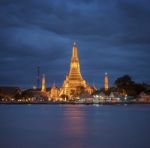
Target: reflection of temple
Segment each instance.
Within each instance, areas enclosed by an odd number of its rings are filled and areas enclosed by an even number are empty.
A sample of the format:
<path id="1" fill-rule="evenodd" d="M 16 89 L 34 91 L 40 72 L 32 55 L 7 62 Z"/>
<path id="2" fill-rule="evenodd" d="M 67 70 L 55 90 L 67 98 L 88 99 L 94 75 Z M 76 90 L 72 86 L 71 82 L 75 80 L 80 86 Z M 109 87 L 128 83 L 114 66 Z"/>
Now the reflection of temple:
<path id="1" fill-rule="evenodd" d="M 69 106 L 65 107 L 65 112 L 64 110 L 62 121 L 60 126 L 60 130 L 66 138 L 67 137 L 73 137 L 67 141 L 69 142 L 65 142 L 65 145 L 64 143 L 63 147 L 68 148 L 79 148 L 88 147 L 85 145 L 87 144 L 83 142 L 88 136 L 87 129 L 88 131 L 88 124 L 86 122 L 86 118 L 87 112 L 80 106 Z"/>
<path id="2" fill-rule="evenodd" d="M 78 57 L 78 51 L 76 43 L 74 43 L 72 52 L 72 56 L 70 66 L 70 70 L 68 75 L 67 73 L 66 79 L 64 81 L 63 85 L 60 90 L 60 94 L 59 94 L 60 96 L 64 95 L 68 97 L 68 98 L 72 98 L 78 94 L 79 95 L 83 92 L 85 92 L 89 94 L 93 93 L 94 92 L 94 88 L 88 85 L 86 81 L 83 78 L 80 71 L 80 65 Z"/>

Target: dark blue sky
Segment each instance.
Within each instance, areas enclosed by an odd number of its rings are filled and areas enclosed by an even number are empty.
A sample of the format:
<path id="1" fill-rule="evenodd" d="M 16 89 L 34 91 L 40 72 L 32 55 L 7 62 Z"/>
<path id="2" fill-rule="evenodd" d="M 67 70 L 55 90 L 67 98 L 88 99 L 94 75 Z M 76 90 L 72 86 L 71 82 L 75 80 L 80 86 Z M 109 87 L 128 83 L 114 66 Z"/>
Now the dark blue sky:
<path id="1" fill-rule="evenodd" d="M 134 80 L 138 82 L 145 82 L 150 83 L 150 4 L 150 0 L 68 0 L 0 0 L 0 85 L 2 86 L 6 85 L 26 87 L 31 87 L 36 84 L 36 68 L 39 64 L 41 68 L 41 73 L 45 73 L 47 81 L 47 85 L 49 86 L 54 82 L 59 85 L 61 85 L 69 69 L 71 55 L 73 42 L 77 41 L 81 66 L 81 71 L 84 78 L 91 84 L 95 83 L 97 87 L 103 86 L 103 76 L 105 72 L 109 73 L 111 85 L 116 78 L 125 74 L 131 75 Z"/>

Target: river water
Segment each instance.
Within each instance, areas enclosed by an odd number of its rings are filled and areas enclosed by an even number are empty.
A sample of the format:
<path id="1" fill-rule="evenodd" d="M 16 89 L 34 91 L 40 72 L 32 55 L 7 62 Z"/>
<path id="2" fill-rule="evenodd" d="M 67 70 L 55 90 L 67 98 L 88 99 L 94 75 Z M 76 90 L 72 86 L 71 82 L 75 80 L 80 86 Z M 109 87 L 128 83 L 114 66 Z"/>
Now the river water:
<path id="1" fill-rule="evenodd" d="M 0 148 L 150 148 L 150 105 L 99 105 L 101 106 L 95 105 L 0 105 Z"/>

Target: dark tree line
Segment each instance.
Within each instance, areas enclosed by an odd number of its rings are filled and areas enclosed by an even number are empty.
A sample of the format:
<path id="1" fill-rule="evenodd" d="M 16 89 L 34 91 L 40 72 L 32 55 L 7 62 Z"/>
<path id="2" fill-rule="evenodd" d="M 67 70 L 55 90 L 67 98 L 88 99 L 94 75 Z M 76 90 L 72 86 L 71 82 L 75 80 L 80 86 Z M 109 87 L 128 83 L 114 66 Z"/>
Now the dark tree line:
<path id="1" fill-rule="evenodd" d="M 121 95 L 125 95 L 127 94 L 129 96 L 135 96 L 139 95 L 140 92 L 145 91 L 146 91 L 146 86 L 145 88 L 144 84 L 140 84 L 133 81 L 131 77 L 129 75 L 125 75 L 121 77 L 120 77 L 115 80 L 115 86 L 117 90 Z"/>
<path id="2" fill-rule="evenodd" d="M 150 90 L 147 88 L 150 88 L 150 85 L 143 83 L 136 83 L 136 82 L 132 80 L 131 76 L 127 75 L 124 75 L 124 76 L 117 78 L 114 83 L 114 86 L 109 88 L 106 92 L 103 87 L 101 90 L 100 88 L 100 92 L 104 92 L 107 96 L 108 95 L 112 92 L 118 92 L 120 96 L 126 96 L 124 95 L 133 96 L 135 97 L 138 96 L 141 92 L 150 93 Z"/>

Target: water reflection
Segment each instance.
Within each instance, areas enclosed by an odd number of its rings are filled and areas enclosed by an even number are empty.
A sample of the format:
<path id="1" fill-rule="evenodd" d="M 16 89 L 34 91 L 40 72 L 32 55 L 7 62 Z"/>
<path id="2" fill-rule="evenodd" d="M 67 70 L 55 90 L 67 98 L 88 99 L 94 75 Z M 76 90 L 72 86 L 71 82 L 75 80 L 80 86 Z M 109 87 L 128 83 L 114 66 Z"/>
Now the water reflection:
<path id="1" fill-rule="evenodd" d="M 85 141 L 87 133 L 86 134 L 87 128 L 85 120 L 86 115 L 85 110 L 83 110 L 82 106 L 77 106 L 71 105 L 73 106 L 69 106 L 65 107 L 63 114 L 63 120 L 62 127 L 64 135 L 64 137 L 67 137 L 67 139 L 64 147 L 75 148 L 79 148 L 84 147 L 85 143 Z"/>
<path id="2" fill-rule="evenodd" d="M 150 105 L 128 105 L 125 107 L 122 105 L 112 105 L 114 106 L 106 105 L 97 107 L 89 105 L 33 105 L 29 106 L 25 105 L 0 105 L 0 147 L 5 148 L 67 148 L 134 148 L 150 148 L 150 141 L 149 136 L 150 126 Z"/>

